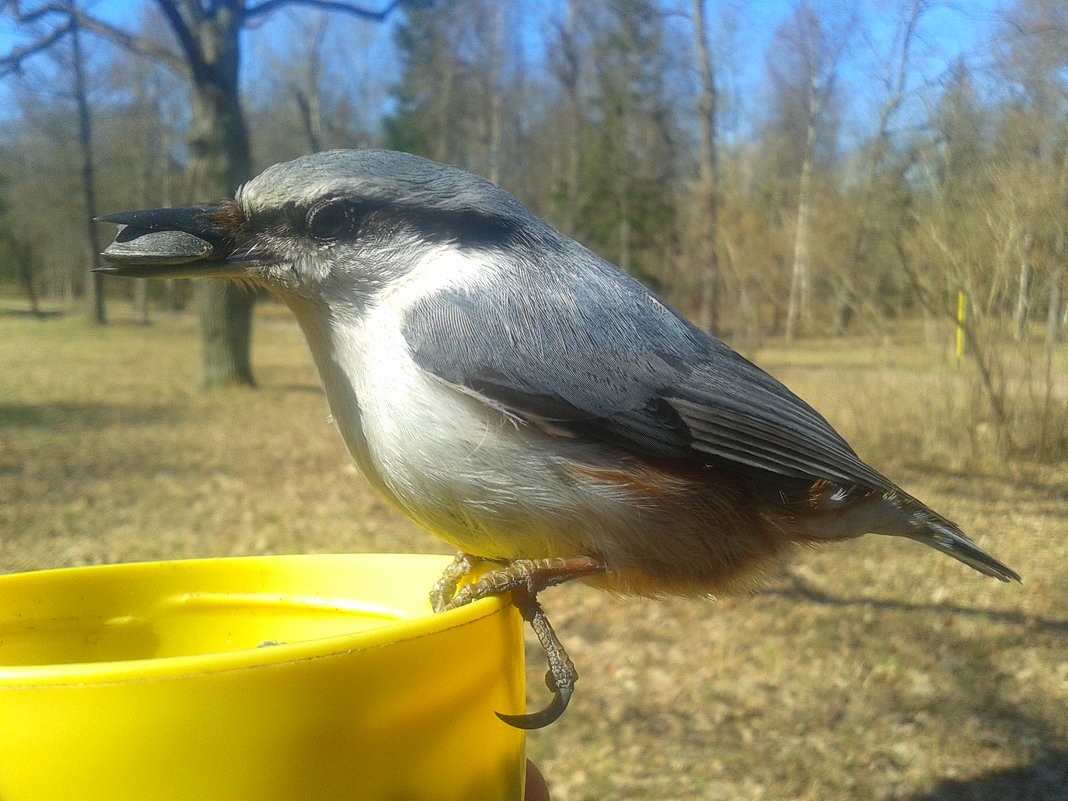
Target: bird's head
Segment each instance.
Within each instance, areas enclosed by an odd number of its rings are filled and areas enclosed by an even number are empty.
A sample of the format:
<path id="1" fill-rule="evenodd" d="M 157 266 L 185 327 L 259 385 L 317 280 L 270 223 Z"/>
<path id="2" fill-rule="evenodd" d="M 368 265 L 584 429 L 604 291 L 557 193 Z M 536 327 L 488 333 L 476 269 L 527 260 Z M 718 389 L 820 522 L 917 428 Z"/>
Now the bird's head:
<path id="1" fill-rule="evenodd" d="M 322 299 L 366 297 L 401 276 L 436 247 L 489 248 L 502 246 L 542 224 L 505 190 L 477 176 L 409 154 L 379 150 L 335 150 L 310 155 L 270 167 L 239 190 L 235 197 L 210 206 L 132 211 L 103 216 L 98 219 L 123 226 L 103 255 L 108 265 L 99 270 L 106 274 L 136 277 L 220 277 L 259 283 L 286 296 Z"/>

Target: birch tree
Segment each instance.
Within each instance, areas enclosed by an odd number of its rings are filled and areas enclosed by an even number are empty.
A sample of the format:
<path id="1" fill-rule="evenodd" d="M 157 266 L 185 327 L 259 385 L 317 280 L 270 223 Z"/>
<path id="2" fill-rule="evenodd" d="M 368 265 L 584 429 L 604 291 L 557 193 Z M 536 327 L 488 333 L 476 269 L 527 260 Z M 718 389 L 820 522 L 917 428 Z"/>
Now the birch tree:
<path id="1" fill-rule="evenodd" d="M 797 180 L 796 207 L 786 320 L 784 333 L 787 341 L 792 341 L 804 325 L 808 314 L 810 287 L 810 259 L 813 198 L 813 176 L 819 138 L 826 124 L 834 95 L 837 68 L 854 32 L 855 17 L 850 11 L 834 16 L 828 8 L 818 8 L 809 0 L 801 0 L 777 31 L 772 44 L 770 64 L 772 79 L 780 98 L 796 97 L 795 122 L 800 134 L 799 169 Z"/>

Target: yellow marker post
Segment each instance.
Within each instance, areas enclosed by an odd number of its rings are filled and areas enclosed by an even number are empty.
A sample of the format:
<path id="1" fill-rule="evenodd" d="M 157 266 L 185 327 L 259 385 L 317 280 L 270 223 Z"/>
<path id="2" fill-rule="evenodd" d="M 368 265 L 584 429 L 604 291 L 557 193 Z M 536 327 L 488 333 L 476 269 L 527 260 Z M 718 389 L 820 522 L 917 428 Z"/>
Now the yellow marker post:
<path id="1" fill-rule="evenodd" d="M 956 333 L 956 356 L 958 361 L 962 361 L 965 355 L 967 342 L 966 329 L 968 306 L 968 297 L 966 292 L 962 290 L 958 292 L 957 324 Z"/>

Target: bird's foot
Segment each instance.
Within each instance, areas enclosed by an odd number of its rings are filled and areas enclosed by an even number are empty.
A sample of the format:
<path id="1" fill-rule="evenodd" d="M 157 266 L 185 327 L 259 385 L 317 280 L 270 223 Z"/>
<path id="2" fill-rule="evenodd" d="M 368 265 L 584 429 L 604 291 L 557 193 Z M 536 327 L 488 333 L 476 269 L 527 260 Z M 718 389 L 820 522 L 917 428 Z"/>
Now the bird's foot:
<path id="1" fill-rule="evenodd" d="M 608 571 L 607 566 L 602 559 L 591 557 L 549 558 L 533 560 L 519 559 L 489 571 L 475 581 L 456 589 L 460 581 L 475 568 L 481 559 L 462 552 L 446 570 L 431 592 L 432 603 L 442 602 L 438 612 L 456 608 L 486 597 L 496 596 L 522 589 L 529 596 L 534 597 L 543 590 L 570 580 Z"/>
<path id="2" fill-rule="evenodd" d="M 431 589 L 430 596 L 431 607 L 436 614 L 455 607 L 449 604 L 456 594 L 459 585 L 463 578 L 473 571 L 482 560 L 460 550 L 454 559 Z"/>
<path id="3" fill-rule="evenodd" d="M 511 592 L 513 602 L 535 633 L 546 655 L 549 665 L 545 680 L 554 697 L 549 706 L 539 712 L 522 715 L 497 714 L 503 721 L 518 728 L 533 729 L 544 727 L 558 719 L 568 706 L 578 675 L 574 666 L 537 600 L 537 592 L 570 580 L 607 571 L 607 566 L 603 560 L 592 557 L 557 558 L 533 560 L 517 560 L 485 574 L 476 581 L 456 589 L 462 578 L 473 570 L 479 559 L 461 552 L 431 590 L 431 601 L 435 611 L 447 611 L 483 598 Z"/>

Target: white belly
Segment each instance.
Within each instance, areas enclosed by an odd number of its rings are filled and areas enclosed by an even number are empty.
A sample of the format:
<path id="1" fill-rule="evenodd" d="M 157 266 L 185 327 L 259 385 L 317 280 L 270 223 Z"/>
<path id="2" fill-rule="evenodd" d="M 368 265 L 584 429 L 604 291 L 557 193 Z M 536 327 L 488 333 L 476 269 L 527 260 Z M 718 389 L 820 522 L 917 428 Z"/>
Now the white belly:
<path id="1" fill-rule="evenodd" d="M 599 529 L 587 497 L 562 470 L 564 460 L 549 436 L 423 371 L 413 361 L 400 327 L 406 306 L 424 294 L 428 284 L 414 273 L 342 326 L 327 318 L 320 307 L 289 301 L 309 341 L 335 422 L 356 464 L 376 488 L 418 523 L 460 549 L 489 558 L 573 556 L 575 543 L 568 533 L 580 519 Z M 478 263 L 464 259 L 462 264 L 427 263 L 441 285 L 467 271 L 467 280 L 477 280 Z M 561 444 L 566 450 L 577 446 L 566 441 Z"/>

